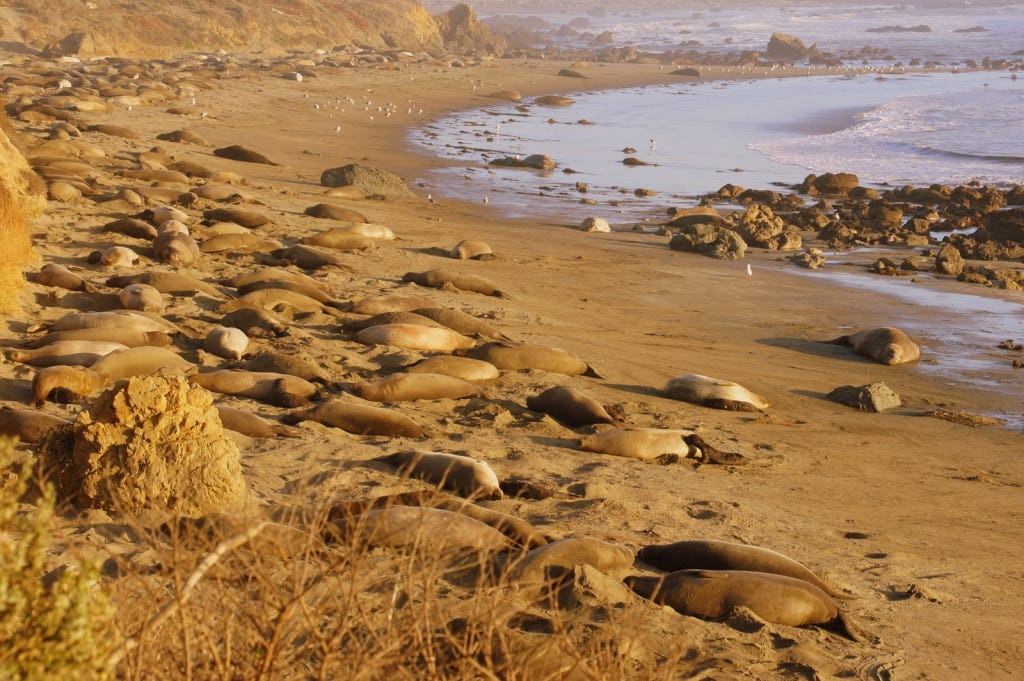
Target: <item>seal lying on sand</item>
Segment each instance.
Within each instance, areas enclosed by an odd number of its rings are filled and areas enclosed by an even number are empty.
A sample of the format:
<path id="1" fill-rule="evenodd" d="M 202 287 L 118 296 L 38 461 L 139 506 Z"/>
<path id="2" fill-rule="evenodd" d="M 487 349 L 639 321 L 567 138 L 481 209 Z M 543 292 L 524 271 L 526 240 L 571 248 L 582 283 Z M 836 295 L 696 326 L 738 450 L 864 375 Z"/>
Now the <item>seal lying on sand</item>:
<path id="1" fill-rule="evenodd" d="M 231 369 L 226 369 L 189 375 L 189 382 L 214 392 L 252 398 L 275 406 L 288 407 L 305 406 L 313 396 L 320 394 L 316 385 L 295 376 L 270 372 L 253 372 Z"/>
<path id="2" fill-rule="evenodd" d="M 639 559 L 652 566 L 670 572 L 693 569 L 722 570 L 735 570 L 776 574 L 799 579 L 814 585 L 833 598 L 849 599 L 854 597 L 840 591 L 822 580 L 808 568 L 793 559 L 766 548 L 728 542 L 708 540 L 692 540 L 663 545 L 650 545 L 640 549 L 637 555 Z"/>
<path id="3" fill-rule="evenodd" d="M 70 423 L 64 419 L 35 410 L 2 406 L 0 410 L 0 435 L 17 438 L 22 442 L 32 443 L 39 442 L 51 429 Z"/>
<path id="4" fill-rule="evenodd" d="M 418 450 L 398 452 L 375 459 L 397 467 L 399 475 L 420 479 L 456 493 L 463 497 L 477 499 L 501 499 L 503 495 L 499 482 L 494 472 L 487 463 L 467 456 L 442 452 Z"/>
<path id="5" fill-rule="evenodd" d="M 402 277 L 403 281 L 415 283 L 419 285 L 435 288 L 453 289 L 478 293 L 501 298 L 509 298 L 507 294 L 498 289 L 496 285 L 484 278 L 460 273 L 443 269 L 434 269 L 423 272 L 408 272 Z"/>
<path id="6" fill-rule="evenodd" d="M 920 356 L 920 348 L 901 330 L 891 327 L 877 327 L 859 331 L 824 342 L 832 344 L 851 345 L 854 353 L 868 358 L 883 364 L 892 365 L 912 362 L 918 360 Z"/>
<path id="7" fill-rule="evenodd" d="M 86 367 L 57 365 L 38 370 L 33 378 L 32 385 L 33 405 L 40 406 L 50 399 L 64 403 L 79 403 L 83 398 L 98 392 L 105 387 L 109 380 L 107 375 Z"/>
<path id="8" fill-rule="evenodd" d="M 763 411 L 770 404 L 762 397 L 733 382 L 697 374 L 687 374 L 670 379 L 665 385 L 664 392 L 667 397 L 708 407 L 736 411 Z"/>
<path id="9" fill-rule="evenodd" d="M 456 349 L 472 347 L 475 343 L 473 339 L 445 327 L 436 327 L 413 324 L 394 323 L 367 327 L 356 334 L 356 338 L 359 342 L 372 345 L 385 345 L 420 351 L 450 352 Z"/>
<path id="10" fill-rule="evenodd" d="M 746 462 L 742 454 L 731 452 L 723 452 L 713 447 L 700 436 L 692 431 L 667 429 L 622 427 L 607 430 L 581 438 L 578 442 L 579 449 L 642 460 L 650 460 L 668 455 L 694 459 L 704 463 L 729 464 L 741 464 Z"/>
<path id="11" fill-rule="evenodd" d="M 349 391 L 364 399 L 379 402 L 397 402 L 422 400 L 459 399 L 481 395 L 482 391 L 478 386 L 458 378 L 441 374 L 425 373 L 395 373 L 383 379 L 368 383 L 354 384 L 348 387 Z"/>
<path id="12" fill-rule="evenodd" d="M 682 614 L 703 618 L 716 619 L 728 616 L 733 609 L 740 606 L 748 608 L 761 618 L 771 623 L 795 626 L 814 624 L 829 628 L 855 641 L 874 641 L 875 637 L 861 629 L 850 617 L 841 611 L 828 595 L 816 586 L 796 578 L 767 573 L 740 571 L 682 570 L 663 576 L 629 576 L 624 581 L 634 592 L 661 605 L 668 605 Z"/>
<path id="13" fill-rule="evenodd" d="M 634 561 L 633 552 L 628 547 L 603 541 L 592 537 L 570 537 L 555 541 L 532 550 L 511 565 L 510 580 L 518 582 L 543 582 L 547 580 L 546 568 L 550 566 L 558 566 L 570 569 L 578 565 L 587 564 L 607 573 L 630 568 Z"/>
<path id="14" fill-rule="evenodd" d="M 560 422 L 572 428 L 601 423 L 614 424 L 619 423 L 599 402 L 568 386 L 555 386 L 537 395 L 528 397 L 526 401 L 527 407 L 531 410 L 548 414 Z"/>
<path id="15" fill-rule="evenodd" d="M 375 435 L 379 436 L 421 438 L 428 435 L 426 430 L 406 416 L 399 412 L 381 407 L 351 403 L 340 400 L 334 400 L 326 403 L 286 414 L 283 419 L 286 423 L 295 424 L 305 421 L 313 421 L 357 435 Z"/>
<path id="16" fill-rule="evenodd" d="M 495 341 L 465 350 L 457 350 L 453 354 L 486 361 L 503 370 L 537 369 L 550 372 L 571 375 L 581 375 L 604 378 L 584 361 L 564 350 L 547 346 L 501 341 Z"/>

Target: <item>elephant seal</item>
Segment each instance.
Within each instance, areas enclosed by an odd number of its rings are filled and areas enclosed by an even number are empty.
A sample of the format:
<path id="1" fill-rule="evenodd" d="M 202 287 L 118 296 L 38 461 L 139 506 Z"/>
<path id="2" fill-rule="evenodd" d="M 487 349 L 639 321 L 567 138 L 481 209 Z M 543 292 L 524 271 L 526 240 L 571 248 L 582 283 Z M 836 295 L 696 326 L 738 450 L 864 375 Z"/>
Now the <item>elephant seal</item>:
<path id="1" fill-rule="evenodd" d="M 882 364 L 891 365 L 913 362 L 920 358 L 920 347 L 915 343 L 901 330 L 891 327 L 878 327 L 863 330 L 828 341 L 825 343 L 848 345 L 852 347 L 854 353 L 866 357 Z"/>
<path id="2" fill-rule="evenodd" d="M 320 405 L 286 414 L 283 418 L 286 423 L 295 424 L 305 421 L 315 421 L 324 425 L 337 428 L 356 435 L 374 435 L 379 436 L 419 438 L 428 436 L 427 431 L 403 414 L 380 407 L 352 403 L 339 400 L 334 400 Z"/>
<path id="3" fill-rule="evenodd" d="M 124 309 L 159 313 L 163 311 L 165 304 L 161 292 L 154 287 L 145 284 L 133 283 L 124 287 L 117 297 Z"/>
<path id="4" fill-rule="evenodd" d="M 833 598 L 848 599 L 855 597 L 844 593 L 823 581 L 808 568 L 793 559 L 766 548 L 713 540 L 692 540 L 663 545 L 648 545 L 638 552 L 637 557 L 649 565 L 668 572 L 693 569 L 714 570 L 733 570 L 776 574 L 799 579 L 812 584 Z"/>
<path id="5" fill-rule="evenodd" d="M 351 272 L 351 268 L 341 256 L 328 250 L 303 244 L 296 244 L 285 248 L 275 250 L 270 253 L 277 261 L 293 264 L 304 270 L 315 270 L 327 267 L 334 267 Z"/>
<path id="6" fill-rule="evenodd" d="M 399 475 L 419 479 L 451 491 L 466 498 L 477 499 L 502 499 L 503 494 L 495 473 L 487 463 L 467 456 L 442 452 L 419 450 L 409 450 L 395 453 L 375 459 L 396 467 Z"/>
<path id="7" fill-rule="evenodd" d="M 155 239 L 157 235 L 157 230 L 154 225 L 138 218 L 122 218 L 104 224 L 100 229 L 101 232 L 116 233 L 135 238 L 150 240 Z"/>
<path id="8" fill-rule="evenodd" d="M 326 283 L 302 273 L 278 267 L 268 267 L 257 270 L 243 273 L 221 282 L 236 289 L 240 289 L 258 283 L 283 281 L 292 282 L 319 289 L 326 293 L 331 293 L 331 287 Z"/>
<path id="9" fill-rule="evenodd" d="M 354 318 L 343 321 L 340 328 L 345 332 L 354 333 L 370 327 L 389 324 L 416 324 L 438 328 L 445 326 L 426 317 L 410 312 L 387 312 L 368 317 Z"/>
<path id="10" fill-rule="evenodd" d="M 313 382 L 329 385 L 334 382 L 329 374 L 319 366 L 310 361 L 291 353 L 268 351 L 262 351 L 255 356 L 243 362 L 236 363 L 232 368 L 244 369 L 250 371 L 274 372 L 292 375 Z"/>
<path id="11" fill-rule="evenodd" d="M 432 373 L 455 377 L 468 382 L 477 382 L 493 380 L 500 375 L 499 370 L 491 364 L 487 362 L 470 358 L 447 355 L 437 355 L 417 362 L 404 368 L 405 373 Z"/>
<path id="12" fill-rule="evenodd" d="M 41 268 L 35 279 L 35 283 L 46 286 L 53 286 L 72 291 L 80 291 L 88 293 L 96 293 L 98 289 L 79 275 L 60 265 L 52 263 L 48 263 Z"/>
<path id="13" fill-rule="evenodd" d="M 697 374 L 688 374 L 671 378 L 666 384 L 663 391 L 667 397 L 712 408 L 736 411 L 763 411 L 770 405 L 764 398 L 733 382 Z"/>
<path id="14" fill-rule="evenodd" d="M 234 327 L 227 327 L 218 325 L 209 331 L 204 339 L 204 350 L 222 358 L 238 360 L 243 357 L 249 345 L 249 338 L 242 330 Z"/>
<path id="15" fill-rule="evenodd" d="M 122 246 L 114 246 L 101 251 L 91 252 L 87 259 L 90 264 L 98 264 L 107 267 L 130 267 L 135 265 L 139 260 L 139 255 L 130 248 Z"/>
<path id="16" fill-rule="evenodd" d="M 457 350 L 453 354 L 486 361 L 503 370 L 512 370 L 535 369 L 569 375 L 581 375 L 604 378 L 584 361 L 564 350 L 547 346 L 503 341 L 493 341 L 477 347 L 464 350 Z"/>
<path id="17" fill-rule="evenodd" d="M 509 548 L 510 541 L 499 531 L 482 522 L 455 512 L 442 509 L 416 506 L 393 506 L 367 511 L 357 516 L 335 520 L 334 524 L 340 538 L 359 546 L 384 546 L 432 552 L 450 552 L 465 549 L 480 551 L 499 551 Z"/>
<path id="18" fill-rule="evenodd" d="M 713 447 L 692 431 L 667 429 L 621 427 L 607 430 L 581 438 L 578 442 L 579 448 L 583 450 L 642 460 L 649 460 L 669 455 L 698 460 L 705 463 L 738 464 L 744 463 L 744 457 L 738 453 L 722 452 Z"/>
<path id="19" fill-rule="evenodd" d="M 223 302 L 216 309 L 221 312 L 230 312 L 245 308 L 253 308 L 267 310 L 272 310 L 282 306 L 289 307 L 300 313 L 311 313 L 316 312 L 337 315 L 340 302 L 333 306 L 319 301 L 297 292 L 279 288 L 270 288 L 253 291 L 237 298 Z"/>
<path id="20" fill-rule="evenodd" d="M 110 380 L 107 375 L 86 367 L 63 365 L 57 365 L 39 369 L 32 378 L 32 397 L 34 406 L 40 406 L 50 399 L 64 403 L 75 403 L 103 389 Z"/>
<path id="21" fill-rule="evenodd" d="M 91 340 L 117 342 L 129 347 L 136 347 L 144 345 L 159 347 L 168 347 L 172 341 L 165 331 L 140 331 L 115 327 L 100 327 L 98 328 L 75 329 L 64 331 L 52 331 L 39 337 L 31 339 L 21 344 L 25 347 L 36 348 L 53 342 L 67 340 Z"/>
<path id="22" fill-rule="evenodd" d="M 427 373 L 398 373 L 374 382 L 350 385 L 349 391 L 364 399 L 377 402 L 393 402 L 446 399 L 460 399 L 480 395 L 481 391 L 476 385 L 451 376 Z"/>
<path id="23" fill-rule="evenodd" d="M 58 341 L 34 349 L 12 350 L 8 352 L 8 359 L 37 367 L 45 367 L 57 365 L 70 365 L 89 366 L 103 356 L 113 351 L 127 349 L 126 345 L 114 342 L 102 341 Z"/>
<path id="24" fill-rule="evenodd" d="M 428 308 L 434 306 L 435 302 L 431 299 L 423 296 L 402 294 L 384 294 L 365 297 L 353 302 L 350 310 L 355 313 L 367 315 L 375 315 L 390 312 L 407 312 L 419 308 Z"/>
<path id="25" fill-rule="evenodd" d="M 618 424 L 618 420 L 609 414 L 599 402 L 568 386 L 555 386 L 544 391 L 540 394 L 528 397 L 526 401 L 527 407 L 534 411 L 548 414 L 563 424 L 573 428 L 599 423 Z"/>
<path id="26" fill-rule="evenodd" d="M 122 288 L 132 284 L 144 284 L 152 287 L 162 293 L 166 293 L 173 296 L 193 296 L 200 292 L 220 300 L 226 295 L 210 284 L 185 274 L 176 272 L 145 272 L 131 275 L 114 276 L 107 279 L 106 286 Z"/>
<path id="27" fill-rule="evenodd" d="M 263 338 L 278 338 L 289 334 L 289 327 L 274 315 L 265 310 L 248 307 L 244 307 L 226 314 L 221 320 L 222 326 L 238 328 L 250 337 Z"/>
<path id="28" fill-rule="evenodd" d="M 367 217 L 358 211 L 327 203 L 319 203 L 308 207 L 303 211 L 305 215 L 318 218 L 335 220 L 347 222 L 362 223 L 367 223 Z"/>
<path id="29" fill-rule="evenodd" d="M 271 223 L 272 219 L 264 214 L 239 208 L 231 207 L 226 208 L 215 208 L 204 211 L 203 216 L 208 223 L 219 222 L 229 222 L 237 224 L 248 229 L 256 228 Z"/>
<path id="30" fill-rule="evenodd" d="M 377 240 L 397 240 L 395 233 L 389 228 L 380 224 L 364 222 L 351 222 L 346 224 L 333 227 L 331 231 L 338 232 L 344 231 L 349 233 L 363 236 Z"/>
<path id="31" fill-rule="evenodd" d="M 224 428 L 254 438 L 295 437 L 301 436 L 301 430 L 285 425 L 272 423 L 248 411 L 222 405 L 215 405 Z"/>
<path id="32" fill-rule="evenodd" d="M 552 565 L 570 569 L 578 565 L 587 564 L 602 572 L 614 572 L 628 569 L 634 564 L 634 555 L 632 550 L 624 546 L 607 542 L 591 537 L 570 537 L 552 542 L 532 550 L 511 564 L 509 575 L 511 581 L 520 582 L 542 583 L 547 581 L 546 569 Z"/>
<path id="33" fill-rule="evenodd" d="M 153 256 L 157 261 L 164 262 L 180 267 L 191 266 L 201 258 L 201 252 L 197 243 L 191 236 L 175 232 L 162 232 L 154 240 L 152 248 Z"/>
<path id="34" fill-rule="evenodd" d="M 33 443 L 40 442 L 48 432 L 57 427 L 69 424 L 70 421 L 35 410 L 26 409 L 3 406 L 0 410 L 0 435 L 8 437 L 16 437 L 20 442 Z"/>
<path id="35" fill-rule="evenodd" d="M 663 576 L 629 576 L 623 581 L 636 593 L 661 605 L 667 605 L 684 615 L 713 619 L 726 618 L 735 607 L 746 607 L 762 619 L 771 623 L 795 626 L 814 624 L 828 628 L 855 641 L 877 641 L 875 637 L 865 631 L 843 612 L 829 596 L 816 586 L 797 578 L 767 573 L 742 571 L 682 570 Z"/>
<path id="36" fill-rule="evenodd" d="M 223 234 L 211 237 L 202 241 L 199 248 L 202 253 L 220 253 L 225 252 L 246 254 L 253 253 L 268 253 L 276 249 L 282 248 L 283 244 L 279 241 L 250 233 L 243 233 L 239 234 Z"/>
<path id="37" fill-rule="evenodd" d="M 508 337 L 496 330 L 483 320 L 457 309 L 447 308 L 427 307 L 429 308 L 415 308 L 412 312 L 456 331 L 464 335 L 501 340 L 509 340 Z"/>
<path id="38" fill-rule="evenodd" d="M 298 243 L 313 246 L 317 246 L 334 250 L 349 251 L 356 251 L 371 250 L 377 247 L 377 240 L 348 230 L 327 230 L 300 239 Z"/>
<path id="39" fill-rule="evenodd" d="M 270 165 L 274 166 L 279 165 L 260 153 L 256 152 L 239 145 L 230 145 L 230 146 L 214 149 L 213 154 L 219 157 L 243 162 Z"/>
<path id="40" fill-rule="evenodd" d="M 156 315 L 149 315 L 138 311 L 120 310 L 111 310 L 98 312 L 77 312 L 69 313 L 49 324 L 49 328 L 53 331 L 64 331 L 89 328 L 115 328 L 132 330 L 141 332 L 160 331 L 167 333 L 181 331 L 176 326 Z"/>
<path id="41" fill-rule="evenodd" d="M 184 223 L 189 223 L 192 219 L 189 214 L 179 209 L 172 206 L 164 205 L 160 205 L 144 211 L 137 217 L 148 220 L 153 224 L 158 226 L 172 220 Z"/>
<path id="42" fill-rule="evenodd" d="M 147 346 L 134 347 L 114 351 L 102 357 L 92 364 L 90 368 L 95 371 L 105 374 L 112 380 L 116 380 L 135 376 L 150 375 L 163 370 L 167 370 L 186 374 L 195 370 L 195 366 L 176 353 L 166 348 Z"/>
<path id="43" fill-rule="evenodd" d="M 490 246 L 485 242 L 478 240 L 462 240 L 451 249 L 450 256 L 456 259 L 472 259 L 484 261 L 489 260 L 493 260 L 495 256 Z"/>
<path id="44" fill-rule="evenodd" d="M 476 344 L 473 339 L 462 335 L 448 328 L 427 326 L 415 324 L 386 324 L 364 328 L 356 334 L 356 339 L 361 343 L 373 345 L 387 345 L 406 349 L 424 351 L 450 352 L 457 349 L 471 347 Z"/>
<path id="45" fill-rule="evenodd" d="M 401 277 L 403 281 L 438 289 L 452 289 L 473 292 L 505 299 L 510 298 L 507 294 L 498 289 L 496 285 L 481 277 L 463 274 L 444 269 L 434 269 L 423 272 L 408 272 Z"/>
<path id="46" fill-rule="evenodd" d="M 343 304 L 336 300 L 329 291 L 324 291 L 322 287 L 308 284 L 303 282 L 283 280 L 271 280 L 269 281 L 257 281 L 246 284 L 237 288 L 237 295 L 243 296 L 256 291 L 271 289 L 285 290 L 300 294 L 317 301 L 335 307 L 342 307 Z"/>
<path id="47" fill-rule="evenodd" d="M 311 398 L 319 394 L 318 388 L 313 384 L 298 377 L 271 372 L 253 372 L 231 369 L 225 369 L 193 374 L 188 377 L 190 382 L 213 392 L 251 398 L 255 400 L 282 407 L 297 407 L 306 405 Z"/>

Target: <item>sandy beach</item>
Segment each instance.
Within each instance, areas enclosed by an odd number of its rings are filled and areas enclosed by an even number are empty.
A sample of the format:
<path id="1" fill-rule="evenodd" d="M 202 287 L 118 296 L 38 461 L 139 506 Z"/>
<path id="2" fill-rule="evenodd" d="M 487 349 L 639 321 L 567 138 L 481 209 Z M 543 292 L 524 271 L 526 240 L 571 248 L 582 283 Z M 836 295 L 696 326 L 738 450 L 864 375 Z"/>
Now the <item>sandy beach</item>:
<path id="1" fill-rule="evenodd" d="M 241 205 L 273 219 L 254 231 L 285 243 L 333 226 L 302 211 L 324 201 L 360 212 L 399 236 L 363 253 L 343 255 L 346 267 L 312 272 L 342 302 L 386 292 L 416 293 L 485 319 L 510 339 L 563 348 L 597 368 L 603 378 L 508 370 L 486 386 L 486 397 L 402 403 L 401 410 L 439 433 L 428 441 L 356 435 L 306 421 L 298 439 L 239 439 L 242 462 L 254 506 L 310 505 L 423 488 L 368 459 L 410 447 L 468 454 L 489 463 L 500 478 L 525 478 L 557 489 L 552 498 L 488 500 L 481 505 L 525 519 L 550 537 L 591 536 L 633 548 L 693 538 L 750 543 L 782 552 L 859 597 L 841 603 L 880 643 L 855 643 L 819 629 L 769 624 L 745 632 L 733 623 L 704 622 L 633 602 L 625 609 L 650 623 L 637 640 L 688 652 L 676 670 L 641 668 L 636 678 L 744 678 L 1013 679 L 1024 669 L 1019 613 L 1024 607 L 1024 473 L 1020 373 L 1001 369 L 993 386 L 986 369 L 959 366 L 943 334 L 914 338 L 923 348 L 920 362 L 888 367 L 853 355 L 847 347 L 817 343 L 863 327 L 898 326 L 905 317 L 935 315 L 934 329 L 942 329 L 944 315 L 862 287 L 834 284 L 829 278 L 863 272 L 863 264 L 842 256 L 812 277 L 793 274 L 778 253 L 751 248 L 743 262 L 725 262 L 669 250 L 666 237 L 630 231 L 594 234 L 575 229 L 586 210 L 557 219 L 506 219 L 482 203 L 451 201 L 435 186 L 413 186 L 416 198 L 351 201 L 324 197 L 323 170 L 355 162 L 414 178 L 446 161 L 421 156 L 405 143 L 407 131 L 455 110 L 487 105 L 492 92 L 517 89 L 524 97 L 664 82 L 674 78 L 656 65 L 589 64 L 585 81 L 557 76 L 569 63 L 494 60 L 458 68 L 435 63 L 397 64 L 390 68 L 325 69 L 299 83 L 243 66 L 196 95 L 185 116 L 165 112 L 176 100 L 80 115 L 83 120 L 130 127 L 136 139 L 85 132 L 83 138 L 104 148 L 97 182 L 107 188 L 133 186 L 116 172 L 134 166 L 133 155 L 161 144 L 173 158 L 243 175 L 252 201 Z M 659 464 L 578 451 L 576 431 L 526 409 L 526 398 L 555 385 L 571 386 L 616 409 L 630 426 L 694 429 L 714 447 L 744 455 L 746 465 Z M 31 226 L 40 263 L 62 263 L 100 287 L 110 275 L 169 267 L 144 258 L 140 267 L 115 272 L 87 264 L 89 252 L 119 243 L 145 250 L 145 242 L 98 231 L 99 225 L 140 211 L 124 202 L 79 200 L 51 205 Z M 286 336 L 256 344 L 308 358 L 340 382 L 371 380 L 430 353 L 359 344 L 337 329 L 346 312 L 296 315 Z M 734 381 L 765 397 L 771 405 L 762 414 L 716 410 L 665 398 L 660 391 L 668 379 L 691 372 Z M 167 297 L 166 315 L 192 339 L 175 342 L 183 357 L 207 369 L 226 362 L 196 347 L 221 316 L 212 297 Z M 116 521 L 102 511 L 62 515 L 58 537 L 67 544 L 84 535 L 90 555 L 143 556 L 141 542 L 96 530 Z M 3 336 L 11 342 L 26 335 L 26 325 L 58 318 L 90 297 L 30 283 L 23 317 L 6 320 Z M 443 267 L 486 278 L 509 295 L 505 298 L 404 284 L 403 274 Z M 835 387 L 882 381 L 899 394 L 903 406 L 883 413 L 863 413 L 825 399 Z M 207 253 L 189 273 L 209 283 L 264 267 L 263 254 Z M 218 147 L 236 144 L 258 151 L 280 165 L 254 165 L 214 157 L 210 148 L 156 140 L 158 133 L 188 128 Z M 0 400 L 26 406 L 33 369 L 9 362 L 0 365 Z M 922 415 L 941 407 L 1009 417 L 1010 427 L 975 428 Z M 442 254 L 464 238 L 485 240 L 497 256 L 491 261 L 454 260 Z M 940 290 L 1020 303 L 1020 294 L 943 280 L 926 284 Z M 222 400 L 275 420 L 288 410 L 240 398 Z M 73 418 L 80 406 L 46 403 L 45 412 Z M 1020 355 L 992 348 L 985 349 L 1002 368 Z M 204 201 L 185 210 L 196 217 L 215 203 Z M 15 122 L 19 129 L 39 135 L 45 126 Z M 729 78 L 730 72 L 707 68 L 703 78 Z"/>

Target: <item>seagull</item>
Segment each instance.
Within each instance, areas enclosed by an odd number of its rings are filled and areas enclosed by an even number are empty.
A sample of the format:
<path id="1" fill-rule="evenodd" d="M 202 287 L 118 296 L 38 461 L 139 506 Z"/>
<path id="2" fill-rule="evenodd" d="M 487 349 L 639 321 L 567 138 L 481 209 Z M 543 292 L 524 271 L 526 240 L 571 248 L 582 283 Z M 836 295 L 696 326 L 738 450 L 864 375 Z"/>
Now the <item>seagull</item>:
<path id="1" fill-rule="evenodd" d="M 752 275 L 752 268 L 750 264 L 746 264 L 746 273 L 748 278 L 753 276 Z"/>
<path id="2" fill-rule="evenodd" d="M 431 194 L 428 194 L 426 198 L 427 198 L 428 203 L 432 204 L 436 204 L 436 200 L 433 199 Z"/>

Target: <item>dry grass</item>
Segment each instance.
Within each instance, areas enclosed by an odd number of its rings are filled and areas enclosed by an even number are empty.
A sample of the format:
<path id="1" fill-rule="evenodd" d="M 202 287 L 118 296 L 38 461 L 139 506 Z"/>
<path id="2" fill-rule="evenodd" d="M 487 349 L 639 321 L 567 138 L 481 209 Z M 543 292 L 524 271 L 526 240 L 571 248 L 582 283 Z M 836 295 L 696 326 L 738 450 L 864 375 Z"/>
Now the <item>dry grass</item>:
<path id="1" fill-rule="evenodd" d="M 315 518 L 281 524 L 256 521 L 247 524 L 183 521 L 165 526 L 159 531 L 133 529 L 140 549 L 120 558 L 112 594 L 124 643 L 119 653 L 118 676 L 127 679 L 531 679 L 586 679 L 659 678 L 659 669 L 641 664 L 635 651 L 640 622 L 628 622 L 611 604 L 585 603 L 574 596 L 572 570 L 545 588 L 526 593 L 506 580 L 500 560 L 487 553 L 440 551 L 428 536 L 406 549 L 367 548 L 358 536 L 326 544 L 321 538 L 336 536 L 325 513 Z M 674 664 L 658 664 L 661 674 L 670 677 Z"/>
<path id="2" fill-rule="evenodd" d="M 25 284 L 23 269 L 33 256 L 31 241 L 27 221 L 10 188 L 0 182 L 0 244 L 4 245 L 0 251 L 0 315 L 9 315 L 18 310 L 18 296 Z"/>

